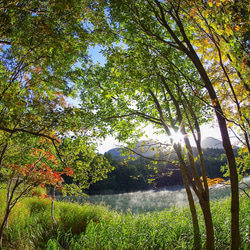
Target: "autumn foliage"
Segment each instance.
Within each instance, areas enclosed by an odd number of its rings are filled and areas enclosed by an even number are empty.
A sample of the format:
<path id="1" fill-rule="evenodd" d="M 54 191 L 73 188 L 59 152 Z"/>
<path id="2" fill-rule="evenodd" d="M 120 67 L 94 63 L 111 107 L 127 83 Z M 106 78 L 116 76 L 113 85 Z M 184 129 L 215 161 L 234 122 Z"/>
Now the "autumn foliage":
<path id="1" fill-rule="evenodd" d="M 43 187 L 48 186 L 55 186 L 59 189 L 62 189 L 64 180 L 61 175 L 72 176 L 74 172 L 71 167 L 66 167 L 64 171 L 56 171 L 51 164 L 57 164 L 56 158 L 51 152 L 51 150 L 46 151 L 38 149 L 34 149 L 32 153 L 33 157 L 35 154 L 38 158 L 34 163 L 30 164 L 26 164 L 20 165 L 12 163 L 5 166 L 9 172 L 9 177 L 14 180 L 18 180 L 21 183 L 26 185 L 26 189 L 28 185 L 30 187 L 27 191 L 31 190 L 33 186 L 34 187 L 41 186 Z"/>
<path id="2" fill-rule="evenodd" d="M 207 177 L 207 179 L 206 177 L 207 183 L 209 187 L 219 184 L 226 184 L 227 182 L 222 178 L 217 178 L 211 179 Z M 204 186 L 204 182 L 202 176 L 200 179 L 201 181 L 203 186 Z"/>

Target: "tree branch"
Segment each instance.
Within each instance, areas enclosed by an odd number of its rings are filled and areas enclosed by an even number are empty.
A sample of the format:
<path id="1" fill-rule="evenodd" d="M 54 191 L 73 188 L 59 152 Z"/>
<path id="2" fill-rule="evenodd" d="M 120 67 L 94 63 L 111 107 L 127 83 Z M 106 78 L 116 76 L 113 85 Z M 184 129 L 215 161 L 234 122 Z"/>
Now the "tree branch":
<path id="1" fill-rule="evenodd" d="M 174 163 L 173 163 L 170 161 L 166 159 L 156 159 L 149 157 L 144 156 L 144 155 L 139 153 L 134 150 L 127 147 L 125 147 L 123 148 L 145 159 L 152 160 L 150 161 L 165 162 L 170 163 L 175 166 L 179 168 L 180 168 L 178 164 Z M 175 169 L 169 169 L 172 170 L 177 170 Z"/>
<path id="2" fill-rule="evenodd" d="M 21 132 L 34 135 L 34 136 L 43 137 L 48 139 L 52 141 L 56 141 L 59 142 L 59 140 L 58 139 L 53 137 L 39 132 L 35 132 L 27 130 L 20 128 L 16 128 L 12 129 L 6 128 L 2 126 L 0 126 L 0 130 L 13 134 L 13 133 L 17 133 Z"/>
<path id="3" fill-rule="evenodd" d="M 0 44 L 11 45 L 11 42 L 7 41 L 0 41 Z"/>

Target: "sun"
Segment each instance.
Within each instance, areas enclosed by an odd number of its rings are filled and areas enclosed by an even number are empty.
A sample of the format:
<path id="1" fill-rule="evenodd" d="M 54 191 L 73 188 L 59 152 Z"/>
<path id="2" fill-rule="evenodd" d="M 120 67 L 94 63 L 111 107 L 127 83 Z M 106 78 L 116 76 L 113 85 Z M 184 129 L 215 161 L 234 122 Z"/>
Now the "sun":
<path id="1" fill-rule="evenodd" d="M 158 133 L 155 132 L 159 132 L 151 125 L 150 127 L 150 125 L 145 128 L 144 127 L 144 131 L 147 136 L 140 139 L 145 140 L 151 139 L 163 144 L 164 145 L 172 146 L 173 143 L 179 144 L 183 147 L 185 145 L 183 136 L 181 132 L 179 130 L 175 131 L 173 130 L 175 129 L 170 129 L 170 131 L 171 135 L 169 135 L 165 132 L 161 131 Z"/>
<path id="2" fill-rule="evenodd" d="M 184 144 L 184 138 L 183 134 L 179 131 L 178 132 L 172 131 L 171 130 L 171 135 L 170 139 L 174 140 L 173 141 L 173 143 L 179 144 L 183 146 Z"/>

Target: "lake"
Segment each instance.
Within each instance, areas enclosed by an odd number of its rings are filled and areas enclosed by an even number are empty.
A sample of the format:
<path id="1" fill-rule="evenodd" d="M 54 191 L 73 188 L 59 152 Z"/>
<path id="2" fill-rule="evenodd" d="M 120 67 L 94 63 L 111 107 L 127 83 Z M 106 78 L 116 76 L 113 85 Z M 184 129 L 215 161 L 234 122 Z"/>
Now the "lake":
<path id="1" fill-rule="evenodd" d="M 102 203 L 108 206 L 112 209 L 125 212 L 130 211 L 134 214 L 138 214 L 144 212 L 161 211 L 165 209 L 168 209 L 174 206 L 184 206 L 188 204 L 187 196 L 184 187 L 177 186 L 175 187 L 171 187 L 164 189 L 157 190 L 141 191 L 128 193 L 107 195 L 92 195 L 88 198 L 80 197 L 57 197 L 58 200 L 68 200 L 75 201 L 81 203 L 85 202 L 89 202 L 93 204 L 98 204 Z M 211 200 L 216 200 L 230 196 L 230 187 L 226 187 L 222 185 L 216 185 L 210 188 L 210 196 Z M 244 179 L 245 183 L 250 183 L 250 177 Z M 196 197 L 194 196 L 195 200 L 198 201 Z"/>

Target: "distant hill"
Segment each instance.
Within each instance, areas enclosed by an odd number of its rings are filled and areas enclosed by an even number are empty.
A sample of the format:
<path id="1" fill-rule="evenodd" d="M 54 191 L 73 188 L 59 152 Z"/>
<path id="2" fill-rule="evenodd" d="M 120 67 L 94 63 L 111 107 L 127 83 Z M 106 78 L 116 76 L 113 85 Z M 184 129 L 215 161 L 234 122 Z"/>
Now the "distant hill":
<path id="1" fill-rule="evenodd" d="M 153 157 L 157 152 L 157 142 L 153 140 L 148 140 L 144 141 L 140 141 L 137 143 L 135 148 L 134 151 L 146 157 Z M 213 137 L 208 137 L 204 139 L 201 144 L 202 148 L 207 149 L 205 148 L 219 149 L 223 149 L 223 146 L 222 141 L 219 140 Z M 121 153 L 120 148 L 113 148 L 106 152 L 112 154 L 112 156 L 116 157 L 120 157 L 121 155 Z"/>
<path id="2" fill-rule="evenodd" d="M 140 141 L 137 143 L 136 144 L 134 151 L 140 155 L 142 155 L 145 157 L 149 157 L 149 158 L 154 156 L 157 152 L 157 147 L 158 143 L 156 141 L 152 140 L 146 140 L 144 141 Z M 107 153 L 111 153 L 112 156 L 116 157 L 120 157 L 121 155 L 121 153 L 120 148 L 114 148 L 107 151 Z"/>
<path id="3" fill-rule="evenodd" d="M 112 148 L 114 149 L 110 149 L 110 150 L 106 152 L 109 153 L 113 156 L 118 157 L 122 154 L 121 153 L 120 148 Z"/>
<path id="4" fill-rule="evenodd" d="M 208 137 L 204 139 L 201 143 L 202 148 L 214 148 L 223 149 L 223 146 L 222 141 L 219 140 L 212 137 Z"/>

